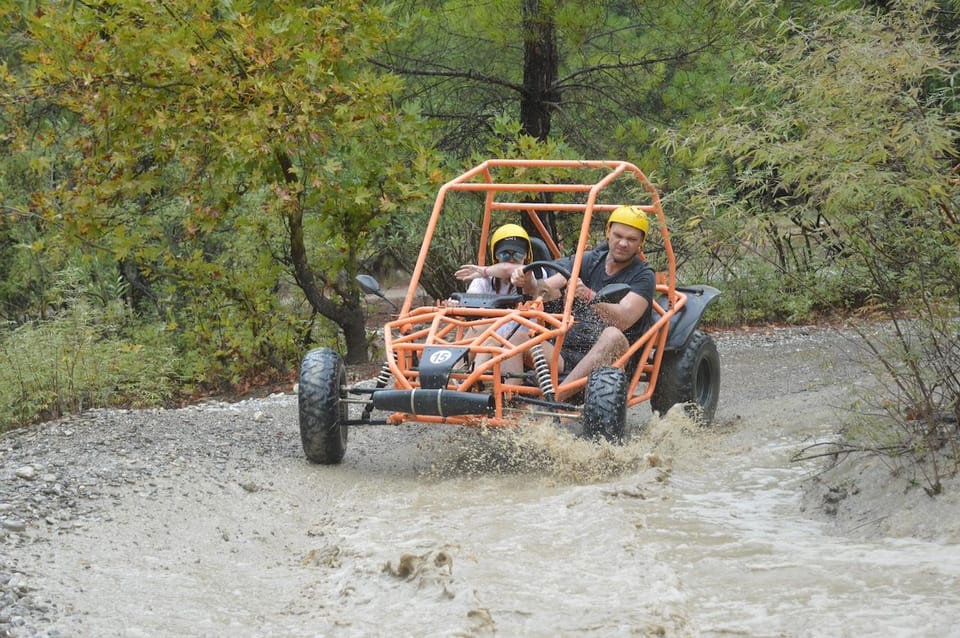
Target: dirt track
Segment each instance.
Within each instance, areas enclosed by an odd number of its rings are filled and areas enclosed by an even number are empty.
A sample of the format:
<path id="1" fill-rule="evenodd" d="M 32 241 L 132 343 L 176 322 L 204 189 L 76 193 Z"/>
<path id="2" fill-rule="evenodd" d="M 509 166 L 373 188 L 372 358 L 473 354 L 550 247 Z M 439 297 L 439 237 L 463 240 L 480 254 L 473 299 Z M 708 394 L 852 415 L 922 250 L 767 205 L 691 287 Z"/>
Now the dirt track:
<path id="1" fill-rule="evenodd" d="M 960 511 L 953 483 L 938 500 L 916 498 L 875 464 L 843 467 L 824 476 L 818 463 L 799 466 L 789 459 L 799 449 L 830 436 L 851 396 L 848 386 L 863 382 L 850 341 L 830 331 L 797 328 L 718 336 L 723 378 L 717 427 L 702 432 L 674 413 L 661 420 L 640 409 L 630 416 L 635 435 L 623 448 L 597 447 L 545 426 L 507 433 L 424 426 L 354 428 L 343 465 L 325 468 L 304 462 L 297 431 L 295 395 L 284 394 L 232 404 L 212 403 L 178 410 L 100 411 L 0 437 L 0 636 L 258 636 L 703 635 L 854 636 L 883 627 L 898 635 L 948 636 L 960 608 L 958 551 Z"/>

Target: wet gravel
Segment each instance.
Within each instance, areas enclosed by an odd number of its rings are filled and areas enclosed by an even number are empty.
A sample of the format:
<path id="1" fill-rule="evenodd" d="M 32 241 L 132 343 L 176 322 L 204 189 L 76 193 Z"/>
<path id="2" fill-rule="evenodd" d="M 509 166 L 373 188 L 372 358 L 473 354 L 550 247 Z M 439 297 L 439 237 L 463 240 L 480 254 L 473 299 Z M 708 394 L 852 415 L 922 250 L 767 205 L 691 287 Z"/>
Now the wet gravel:
<path id="1" fill-rule="evenodd" d="M 33 575 L 21 568 L 19 555 L 43 556 L 44 547 L 59 536 L 95 526 L 110 518 L 111 508 L 126 494 L 138 490 L 145 499 L 164 499 L 163 478 L 182 471 L 196 474 L 199 480 L 216 484 L 242 476 L 244 469 L 260 466 L 266 456 L 300 457 L 300 450 L 291 444 L 289 418 L 277 419 L 278 408 L 290 412 L 297 402 L 294 396 L 278 394 L 263 399 L 251 399 L 235 403 L 213 402 L 175 410 L 91 410 L 79 415 L 29 428 L 10 431 L 0 437 L 0 633 L 0 638 L 61 635 L 55 630 L 42 629 L 63 611 L 34 584 Z M 258 489 L 245 484 L 244 489 Z"/>
<path id="2" fill-rule="evenodd" d="M 33 564 L 58 537 L 94 527 L 110 519 L 112 508 L 126 495 L 136 491 L 146 500 L 166 498 L 165 478 L 186 473 L 213 486 L 231 482 L 250 492 L 259 486 L 244 484 L 245 471 L 287 459 L 303 462 L 298 439 L 290 433 L 296 429 L 296 398 L 288 393 L 234 403 L 212 402 L 176 410 L 91 410 L 84 414 L 0 435 L 0 638 L 62 636 L 58 630 L 49 628 L 55 619 L 68 612 L 41 589 L 21 558 L 29 555 Z M 813 328 L 792 328 L 721 333 L 714 335 L 722 357 L 738 352 L 769 353 L 773 360 L 779 348 L 816 350 L 836 335 Z M 791 392 L 789 373 L 761 375 L 750 381 L 751 355 L 724 360 L 725 374 L 742 376 L 741 383 L 752 383 L 754 392 L 773 395 Z"/>

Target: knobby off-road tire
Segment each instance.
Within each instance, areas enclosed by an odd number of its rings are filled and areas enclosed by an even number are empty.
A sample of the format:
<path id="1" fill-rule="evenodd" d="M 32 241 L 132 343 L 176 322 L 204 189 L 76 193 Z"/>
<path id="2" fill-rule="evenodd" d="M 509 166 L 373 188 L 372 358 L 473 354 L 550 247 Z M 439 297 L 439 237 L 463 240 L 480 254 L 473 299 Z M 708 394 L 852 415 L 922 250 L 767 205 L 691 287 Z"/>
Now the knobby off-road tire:
<path id="1" fill-rule="evenodd" d="M 300 373 L 298 398 L 300 434 L 304 451 L 310 461 L 321 464 L 337 464 L 341 462 L 345 453 L 349 428 L 345 423 L 348 417 L 348 404 L 342 400 L 345 394 L 346 376 L 342 357 L 336 352 L 327 348 L 320 348 L 307 353 L 302 362 Z"/>
<path id="2" fill-rule="evenodd" d="M 601 367 L 593 370 L 588 379 L 584 394 L 583 417 L 583 436 L 596 440 L 602 437 L 615 444 L 622 443 L 625 429 L 628 380 L 623 369 L 612 367 Z"/>
<path id="3" fill-rule="evenodd" d="M 715 343 L 709 335 L 697 330 L 691 336 L 685 348 L 677 352 L 665 352 L 661 364 L 660 372 L 655 390 L 651 398 L 651 408 L 663 415 L 675 404 L 685 404 L 685 411 L 689 417 L 705 425 L 709 425 L 713 420 L 719 399 L 720 377 L 720 360 Z"/>

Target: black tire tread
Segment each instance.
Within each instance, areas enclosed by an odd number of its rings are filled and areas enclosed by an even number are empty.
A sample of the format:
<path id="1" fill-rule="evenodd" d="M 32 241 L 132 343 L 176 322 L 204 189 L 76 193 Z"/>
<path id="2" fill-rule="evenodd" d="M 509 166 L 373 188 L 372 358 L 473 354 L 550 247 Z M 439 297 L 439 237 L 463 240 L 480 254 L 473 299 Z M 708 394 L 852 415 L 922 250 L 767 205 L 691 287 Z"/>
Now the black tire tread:
<path id="1" fill-rule="evenodd" d="M 341 401 L 345 386 L 345 368 L 339 353 L 327 348 L 320 348 L 308 352 L 303 359 L 300 370 L 298 400 L 300 433 L 304 452 L 310 461 L 321 464 L 339 464 L 342 460 L 346 449 L 348 426 L 343 423 L 347 417 L 347 404 Z"/>
<path id="2" fill-rule="evenodd" d="M 713 421 L 719 397 L 720 371 L 719 355 L 713 338 L 698 329 L 691 336 L 683 350 L 664 353 L 657 384 L 651 399 L 651 408 L 663 415 L 676 404 L 685 404 L 686 413 L 704 425 L 708 425 Z M 701 364 L 706 364 L 707 379 L 700 378 Z"/>
<path id="3" fill-rule="evenodd" d="M 591 372 L 585 389 L 583 411 L 583 435 L 588 438 L 595 439 L 602 437 L 613 443 L 622 443 L 626 424 L 626 406 L 628 386 L 628 380 L 624 370 L 616 367 L 598 367 Z"/>

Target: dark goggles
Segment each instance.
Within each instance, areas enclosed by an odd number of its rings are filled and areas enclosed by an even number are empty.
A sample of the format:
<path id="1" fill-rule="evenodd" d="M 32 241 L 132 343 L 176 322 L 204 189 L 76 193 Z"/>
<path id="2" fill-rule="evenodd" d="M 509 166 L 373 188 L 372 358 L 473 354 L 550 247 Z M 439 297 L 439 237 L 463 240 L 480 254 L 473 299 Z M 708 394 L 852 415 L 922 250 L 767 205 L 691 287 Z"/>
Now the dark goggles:
<path id="1" fill-rule="evenodd" d="M 526 251 L 510 249 L 504 249 L 502 250 L 498 250 L 495 255 L 498 261 L 502 262 L 507 261 L 513 261 L 518 262 L 523 261 L 526 257 Z"/>

